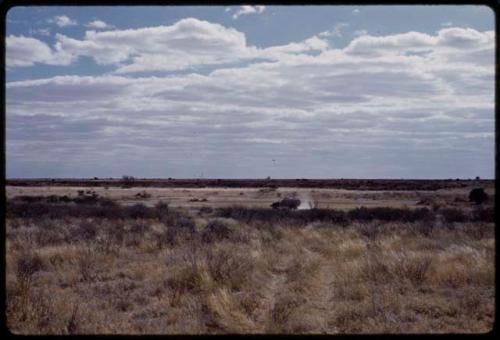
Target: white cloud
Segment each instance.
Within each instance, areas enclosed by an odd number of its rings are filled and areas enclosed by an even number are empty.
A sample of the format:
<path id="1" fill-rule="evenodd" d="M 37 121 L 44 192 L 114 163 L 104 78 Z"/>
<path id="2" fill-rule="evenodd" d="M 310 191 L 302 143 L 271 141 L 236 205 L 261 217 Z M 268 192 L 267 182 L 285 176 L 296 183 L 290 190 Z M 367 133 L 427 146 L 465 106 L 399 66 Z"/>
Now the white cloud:
<path id="1" fill-rule="evenodd" d="M 30 34 L 45 36 L 50 36 L 50 29 L 48 28 L 39 28 L 37 29 L 30 29 Z"/>
<path id="2" fill-rule="evenodd" d="M 9 67 L 16 67 L 31 66 L 38 62 L 46 62 L 52 59 L 52 52 L 49 46 L 39 40 L 22 36 L 17 37 L 13 36 L 8 36 L 6 39 L 6 65 Z"/>
<path id="3" fill-rule="evenodd" d="M 274 46 L 264 49 L 256 50 L 254 55 L 259 57 L 268 58 L 272 60 L 284 60 L 288 58 L 293 58 L 293 55 L 315 51 L 322 51 L 327 50 L 329 46 L 328 42 L 322 39 L 317 36 L 314 36 L 301 42 L 293 42 L 286 45 Z"/>
<path id="4" fill-rule="evenodd" d="M 45 43 L 37 39 L 29 37 L 11 35 L 6 38 L 6 63 L 7 67 L 25 67 L 32 66 L 36 63 L 55 65 L 69 65 L 72 61 L 72 57 L 63 51 L 53 50 Z"/>
<path id="5" fill-rule="evenodd" d="M 483 32 L 464 28 L 445 28 L 433 34 L 414 32 L 376 37 L 365 34 L 352 40 L 345 48 L 334 48 L 317 35 L 303 41 L 261 49 L 246 45 L 245 34 L 222 26 L 192 19 L 167 26 L 108 32 L 87 32 L 83 41 L 58 35 L 58 46 L 52 49 L 34 38 L 7 37 L 7 60 L 28 64 L 52 60 L 54 54 L 66 52 L 72 56 L 87 55 L 102 63 L 115 64 L 120 72 L 149 69 L 171 69 L 230 60 L 248 60 L 244 65 L 234 66 L 222 65 L 208 74 L 189 74 L 147 77 L 105 76 L 67 76 L 7 83 L 6 90 L 8 166 L 27 159 L 44 160 L 62 159 L 76 168 L 85 168 L 85 157 L 104 159 L 123 168 L 125 159 L 133 159 L 127 165 L 147 162 L 154 168 L 181 177 L 183 169 L 203 169 L 208 177 L 209 169 L 223 177 L 230 173 L 233 165 L 227 160 L 239 155 L 238 162 L 248 173 L 258 175 L 273 170 L 265 165 L 266 159 L 280 154 L 285 159 L 275 176 L 285 176 L 293 164 L 305 164 L 320 156 L 328 161 L 305 171 L 304 176 L 331 177 L 348 177 L 349 169 L 341 170 L 335 165 L 344 164 L 361 169 L 394 167 L 395 173 L 420 169 L 423 159 L 446 176 L 459 177 L 465 173 L 450 175 L 450 169 L 468 169 L 479 158 L 482 164 L 494 164 L 494 31 Z M 38 61 L 26 56 L 38 55 Z M 332 168 L 340 172 L 331 175 Z"/>
<path id="6" fill-rule="evenodd" d="M 62 16 L 54 16 L 53 18 L 46 20 L 50 23 L 53 23 L 60 27 L 74 26 L 78 24 L 77 21 L 72 19 L 65 15 L 60 15 Z"/>
<path id="7" fill-rule="evenodd" d="M 115 26 L 111 25 L 110 25 L 105 22 L 101 20 L 96 20 L 92 21 L 87 24 L 86 23 L 86 27 L 97 29 L 113 28 Z"/>
<path id="8" fill-rule="evenodd" d="M 266 6 L 258 5 L 257 6 L 243 5 L 245 6 L 241 6 L 235 14 L 232 15 L 233 19 L 236 19 L 241 16 L 255 13 L 262 13 L 266 8 Z"/>
<path id="9" fill-rule="evenodd" d="M 124 30 L 116 30 L 103 32 L 87 31 L 83 40 L 74 39 L 60 34 L 56 36 L 60 48 L 75 56 L 88 56 L 94 58 L 98 64 L 115 64 L 119 65 L 117 72 L 122 73 L 159 70 L 164 71 L 179 70 L 202 64 L 217 64 L 236 61 L 250 56 L 252 50 L 246 47 L 246 42 L 244 34 L 233 29 L 193 18 L 187 18 L 179 21 L 171 26 L 162 26 Z"/>
<path id="10" fill-rule="evenodd" d="M 356 8 L 351 12 L 355 15 L 356 15 L 360 13 L 360 10 L 357 8 Z"/>
<path id="11" fill-rule="evenodd" d="M 331 31 L 325 31 L 320 33 L 319 36 L 322 37 L 342 37 L 342 30 L 350 25 L 347 23 L 337 23 Z"/>
<path id="12" fill-rule="evenodd" d="M 353 32 L 353 35 L 356 36 L 360 36 L 367 35 L 368 33 L 368 31 L 364 29 L 360 29 L 362 30 L 357 30 Z"/>
<path id="13" fill-rule="evenodd" d="M 220 25 L 192 18 L 181 20 L 170 26 L 161 26 L 145 28 L 124 30 L 116 30 L 103 32 L 87 31 L 83 40 L 74 39 L 61 34 L 56 35 L 57 42 L 56 47 L 69 54 L 75 59 L 81 56 L 87 56 L 92 58 L 99 64 L 113 64 L 117 66 L 116 73 L 126 73 L 150 71 L 168 71 L 181 70 L 204 65 L 214 65 L 244 61 L 248 61 L 256 58 L 279 59 L 288 54 L 326 50 L 329 44 L 324 40 L 315 36 L 300 42 L 260 49 L 246 44 L 245 35 L 237 30 Z"/>

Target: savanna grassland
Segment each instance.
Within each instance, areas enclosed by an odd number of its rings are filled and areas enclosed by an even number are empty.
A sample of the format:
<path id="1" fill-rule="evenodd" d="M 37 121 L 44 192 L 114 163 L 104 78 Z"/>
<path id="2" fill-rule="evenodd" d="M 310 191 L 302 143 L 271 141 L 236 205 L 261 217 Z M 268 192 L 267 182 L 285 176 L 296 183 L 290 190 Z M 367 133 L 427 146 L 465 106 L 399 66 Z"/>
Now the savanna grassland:
<path id="1" fill-rule="evenodd" d="M 15 334 L 202 334 L 225 333 L 474 333 L 491 331 L 494 322 L 495 264 L 494 183 L 481 183 L 490 197 L 487 202 L 479 205 L 470 204 L 467 196 L 474 185 L 428 190 L 363 190 L 332 188 L 282 187 L 244 188 L 176 188 L 97 186 L 7 186 L 6 233 L 6 314 L 8 328 Z M 309 203 L 309 208 L 295 211 L 270 209 L 268 204 L 285 197 L 296 197 Z"/>

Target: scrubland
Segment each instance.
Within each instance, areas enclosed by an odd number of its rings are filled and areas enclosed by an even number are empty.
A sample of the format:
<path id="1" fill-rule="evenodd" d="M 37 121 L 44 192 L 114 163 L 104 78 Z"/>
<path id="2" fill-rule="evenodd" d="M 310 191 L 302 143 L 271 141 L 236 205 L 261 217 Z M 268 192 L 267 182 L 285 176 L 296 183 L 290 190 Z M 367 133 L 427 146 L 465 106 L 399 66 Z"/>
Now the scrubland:
<path id="1" fill-rule="evenodd" d="M 169 207 L 165 202 L 149 208 L 143 205 L 122 206 L 108 199 L 92 198 L 21 198 L 8 200 L 6 226 L 6 306 L 7 326 L 15 334 L 181 334 L 250 333 L 476 333 L 490 331 L 494 323 L 495 245 L 493 207 L 475 208 L 468 211 L 443 207 L 434 209 L 365 208 L 340 211 L 321 209 L 298 211 L 279 211 L 233 207 L 217 209 L 205 207 L 196 211 Z"/>

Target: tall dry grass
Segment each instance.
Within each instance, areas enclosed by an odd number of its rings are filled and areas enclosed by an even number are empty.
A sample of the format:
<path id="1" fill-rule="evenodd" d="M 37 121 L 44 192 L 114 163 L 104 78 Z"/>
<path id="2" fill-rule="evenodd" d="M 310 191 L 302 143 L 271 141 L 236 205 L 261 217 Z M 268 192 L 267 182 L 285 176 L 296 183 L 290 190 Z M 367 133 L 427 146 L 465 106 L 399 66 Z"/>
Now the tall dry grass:
<path id="1" fill-rule="evenodd" d="M 159 206 L 155 215 L 139 207 L 128 211 L 126 219 L 107 215 L 100 217 L 73 216 L 31 217 L 8 217 L 6 227 L 6 265 L 7 320 L 9 329 L 15 334 L 201 334 L 224 333 L 413 333 L 486 332 L 491 330 L 494 318 L 495 244 L 493 223 L 468 221 L 456 222 L 416 220 L 412 222 L 368 220 L 341 221 L 324 219 L 297 224 L 285 219 L 269 222 L 259 218 L 245 222 L 216 216 L 216 211 L 192 214 Z"/>

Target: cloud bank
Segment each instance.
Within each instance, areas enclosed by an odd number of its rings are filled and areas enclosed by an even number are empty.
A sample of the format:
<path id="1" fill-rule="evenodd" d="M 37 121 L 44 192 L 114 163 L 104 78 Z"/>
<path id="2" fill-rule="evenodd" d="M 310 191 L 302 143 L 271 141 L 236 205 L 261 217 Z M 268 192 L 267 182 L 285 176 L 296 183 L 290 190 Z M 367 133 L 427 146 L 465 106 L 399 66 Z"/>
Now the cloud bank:
<path id="1" fill-rule="evenodd" d="M 91 57 L 96 63 L 116 66 L 113 74 L 94 76 L 64 76 L 7 83 L 7 174 L 24 167 L 26 177 L 32 171 L 43 172 L 57 164 L 58 173 L 51 176 L 87 174 L 98 164 L 96 176 L 122 176 L 121 169 L 156 177 L 193 177 L 201 172 L 210 177 L 230 177 L 237 173 L 244 177 L 297 177 L 295 169 L 300 166 L 302 177 L 469 177 L 476 173 L 483 177 L 492 176 L 494 167 L 494 32 L 455 27 L 444 28 L 432 35 L 416 32 L 382 36 L 361 35 L 355 38 L 343 49 L 334 48 L 318 34 L 303 41 L 263 49 L 247 45 L 244 34 L 232 28 L 195 19 L 184 19 L 170 26 L 100 32 L 88 31 L 81 40 L 59 35 L 53 48 L 36 39 L 11 36 L 7 38 L 7 66 L 12 67 L 28 67 L 36 63 L 65 65 L 83 56 Z M 191 70 L 187 73 L 147 76 L 139 72 Z M 213 71 L 197 72 L 196 67 L 218 65 Z"/>

